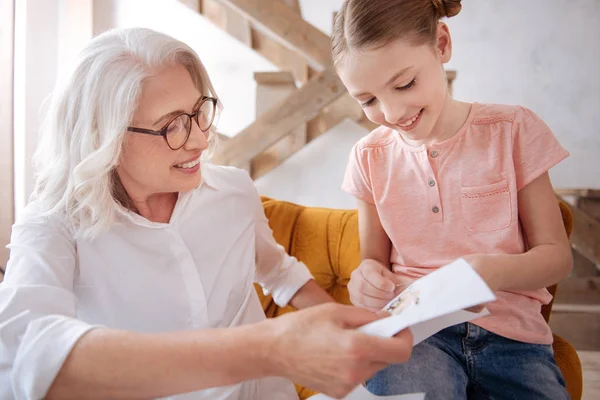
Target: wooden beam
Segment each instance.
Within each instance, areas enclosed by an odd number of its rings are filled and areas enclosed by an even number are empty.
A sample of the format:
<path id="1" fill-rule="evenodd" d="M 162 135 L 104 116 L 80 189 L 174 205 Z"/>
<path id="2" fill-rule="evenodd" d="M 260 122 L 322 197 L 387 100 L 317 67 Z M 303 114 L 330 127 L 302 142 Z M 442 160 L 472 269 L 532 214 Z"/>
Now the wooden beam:
<path id="1" fill-rule="evenodd" d="M 573 248 L 583 256 L 596 265 L 597 268 L 600 269 L 600 222 L 585 213 L 578 208 L 563 200 L 569 208 L 573 216 L 574 227 L 571 239 L 571 244 Z"/>
<path id="2" fill-rule="evenodd" d="M 600 305 L 600 277 L 583 277 L 585 278 L 571 276 L 558 284 L 555 300 L 554 307 L 559 303 L 564 304 L 575 304 Z"/>
<path id="3" fill-rule="evenodd" d="M 295 86 L 295 81 L 293 76 L 291 72 L 287 71 L 277 71 L 273 72 L 254 72 L 254 78 L 257 84 L 261 85 L 276 85 L 281 84 L 288 85 L 290 84 Z"/>
<path id="4" fill-rule="evenodd" d="M 202 8 L 202 15 L 218 27 L 223 30 L 227 30 L 226 12 L 226 8 L 216 0 L 201 0 Z"/>
<path id="5" fill-rule="evenodd" d="M 13 88 L 14 66 L 14 0 L 0 0 L 0 121 L 3 121 L 0 125 L 0 267 L 5 268 L 9 253 L 5 246 L 9 243 L 11 229 L 14 222 L 14 179 L 13 134 Z"/>
<path id="6" fill-rule="evenodd" d="M 557 312 L 572 313 L 589 313 L 600 314 L 600 305 L 596 304 L 554 304 L 552 310 L 555 314 Z"/>
<path id="7" fill-rule="evenodd" d="M 251 175 L 254 180 L 274 169 L 290 156 L 302 148 L 306 144 L 307 134 L 305 123 L 295 128 L 287 135 L 278 141 L 263 152 L 252 159 L 251 164 Z M 257 81 L 256 104 L 256 110 L 257 118 L 292 93 L 296 91 L 296 86 L 291 73 L 285 71 L 281 72 L 277 72 L 255 73 L 255 80 Z"/>
<path id="8" fill-rule="evenodd" d="M 247 19 L 233 10 L 225 7 L 226 17 L 226 29 L 230 34 L 243 43 L 249 47 L 252 47 L 252 41 L 251 26 Z"/>
<path id="9" fill-rule="evenodd" d="M 228 7 L 224 7 L 216 0 L 199 0 L 199 4 L 196 8 L 201 9 L 204 16 L 220 28 L 224 30 L 232 36 L 246 45 L 252 48 L 252 37 L 251 26 L 248 20 L 232 9 Z M 185 0 L 179 0 L 185 3 Z"/>
<path id="10" fill-rule="evenodd" d="M 308 78 L 308 68 L 304 57 L 289 49 L 256 29 L 252 29 L 252 37 L 253 49 L 280 69 L 291 72 L 297 81 L 303 84 L 307 82 Z"/>
<path id="11" fill-rule="evenodd" d="M 296 80 L 301 83 L 305 83 L 308 79 L 307 68 L 306 62 L 302 56 L 293 51 L 256 29 L 250 23 L 250 38 L 251 48 L 282 70 L 291 71 Z M 219 27 L 224 30 L 228 30 L 227 18 L 228 12 L 234 12 L 231 8 L 216 0 L 201 0 L 203 16 Z M 288 4 L 294 12 L 298 12 L 299 8 L 299 4 L 293 5 L 294 0 L 286 0 L 285 4 Z M 289 5 L 288 1 L 291 1 Z"/>
<path id="12" fill-rule="evenodd" d="M 308 64 L 317 71 L 322 71 L 331 66 L 331 45 L 330 38 L 325 34 L 306 21 L 295 11 L 279 0 L 217 0 L 235 10 L 251 21 L 254 26 L 270 37 L 292 50 L 303 56 Z"/>
<path id="13" fill-rule="evenodd" d="M 586 197 L 579 197 L 577 201 L 577 207 L 590 216 L 600 221 L 600 198 Z"/>
<path id="14" fill-rule="evenodd" d="M 302 87 L 286 98 L 273 108 L 263 114 L 252 124 L 230 140 L 215 157 L 215 161 L 232 165 L 247 162 L 276 142 L 297 127 L 315 117 L 326 106 L 345 93 L 343 85 L 334 70 L 328 69 L 313 78 Z"/>
<path id="15" fill-rule="evenodd" d="M 573 269 L 571 272 L 570 277 L 584 278 L 600 276 L 600 271 L 597 267 L 595 263 L 586 258 L 573 248 L 572 243 L 571 245 L 572 254 L 573 260 Z"/>
<path id="16" fill-rule="evenodd" d="M 322 111 L 318 116 L 309 122 L 308 127 L 307 142 L 311 141 L 333 128 L 346 119 L 349 119 L 358 122 L 363 118 L 364 114 L 362 110 L 355 100 L 347 93 L 337 99 L 324 109 Z"/>
<path id="17" fill-rule="evenodd" d="M 597 333 L 600 332 L 600 315 L 596 313 L 580 312 L 562 312 L 558 311 L 553 313 L 549 323 L 553 333 L 557 334 L 566 340 L 574 347 L 578 350 L 592 350 L 596 351 L 600 350 L 600 335 Z"/>
<path id="18" fill-rule="evenodd" d="M 218 132 L 211 132 L 217 136 L 216 142 L 215 155 L 214 153 L 211 159 L 211 162 L 215 162 L 215 159 L 223 147 L 226 147 L 232 138 L 228 136 Z M 237 167 L 245 170 L 251 173 L 251 165 L 250 160 L 242 163 L 237 164 Z"/>
<path id="19" fill-rule="evenodd" d="M 555 193 L 559 196 L 571 196 L 587 198 L 591 198 L 600 199 L 600 189 L 579 188 L 575 189 L 570 188 L 568 189 L 563 189 L 559 188 L 555 189 Z"/>
<path id="20" fill-rule="evenodd" d="M 202 12 L 202 0 L 178 0 L 182 3 L 191 9 L 196 10 L 194 11 Z"/>
<path id="21" fill-rule="evenodd" d="M 280 1 L 287 5 L 287 6 L 299 15 L 302 15 L 301 8 L 299 0 L 278 0 Z"/>

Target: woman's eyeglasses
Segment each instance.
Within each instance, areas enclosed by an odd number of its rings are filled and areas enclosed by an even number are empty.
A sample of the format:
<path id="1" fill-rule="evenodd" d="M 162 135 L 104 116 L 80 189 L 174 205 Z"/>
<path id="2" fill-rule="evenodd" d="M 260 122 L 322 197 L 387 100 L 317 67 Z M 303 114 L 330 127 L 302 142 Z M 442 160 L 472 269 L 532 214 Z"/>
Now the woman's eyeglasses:
<path id="1" fill-rule="evenodd" d="M 159 130 L 155 130 L 133 127 L 128 127 L 128 131 L 159 136 L 163 136 L 168 146 L 173 150 L 177 150 L 184 146 L 188 140 L 191 132 L 192 120 L 194 120 L 203 133 L 209 130 L 215 118 L 218 99 L 211 97 L 203 96 L 199 101 L 197 106 L 192 114 L 182 113 L 175 116 L 165 124 L 163 128 Z"/>

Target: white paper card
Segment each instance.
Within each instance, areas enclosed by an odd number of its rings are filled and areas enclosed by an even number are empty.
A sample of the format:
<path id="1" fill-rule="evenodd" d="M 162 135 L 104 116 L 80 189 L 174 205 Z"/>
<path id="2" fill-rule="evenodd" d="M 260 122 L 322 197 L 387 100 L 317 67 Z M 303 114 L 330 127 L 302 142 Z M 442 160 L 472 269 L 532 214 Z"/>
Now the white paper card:
<path id="1" fill-rule="evenodd" d="M 401 395 L 385 396 L 377 396 L 369 392 L 364 386 L 360 385 L 344 398 L 344 400 L 425 400 L 425 393 L 418 393 Z M 334 399 L 323 394 L 318 394 L 307 398 L 313 400 L 332 400 Z"/>
<path id="2" fill-rule="evenodd" d="M 379 336 L 390 337 L 405 329 L 410 327 L 414 336 L 414 345 L 445 328 L 460 323 L 472 320 L 488 314 L 487 310 L 477 313 L 468 312 L 463 309 L 494 301 L 496 297 L 483 280 L 466 261 L 460 259 L 433 272 L 414 282 L 387 305 L 383 308 L 393 314 L 389 317 L 378 320 L 358 328 L 365 333 Z"/>
<path id="3" fill-rule="evenodd" d="M 464 259 L 459 259 L 415 281 L 394 299 L 383 308 L 393 315 L 363 326 L 358 329 L 364 333 L 386 337 L 390 337 L 407 328 L 411 329 L 414 339 L 413 346 L 445 328 L 490 314 L 485 308 L 479 313 L 469 312 L 464 309 L 494 301 L 496 297 L 483 280 Z M 343 400 L 375 400 L 379 399 L 394 400 L 425 400 L 425 393 L 420 393 L 390 396 L 376 396 L 367 391 L 365 387 L 360 385 L 347 396 Z M 311 400 L 332 400 L 331 397 L 321 394 L 310 397 Z"/>

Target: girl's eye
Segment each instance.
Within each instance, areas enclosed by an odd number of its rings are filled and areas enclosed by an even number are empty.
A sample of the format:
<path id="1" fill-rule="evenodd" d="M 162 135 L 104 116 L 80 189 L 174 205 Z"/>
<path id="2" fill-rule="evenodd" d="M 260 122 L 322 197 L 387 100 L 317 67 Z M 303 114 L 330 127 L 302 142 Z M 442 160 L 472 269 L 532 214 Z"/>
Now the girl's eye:
<path id="1" fill-rule="evenodd" d="M 411 88 L 415 85 L 416 81 L 416 79 L 414 79 L 406 85 L 401 87 L 397 87 L 396 90 L 402 91 L 407 90 Z"/>
<path id="2" fill-rule="evenodd" d="M 371 106 L 375 102 L 376 98 L 372 97 L 374 98 L 372 98 L 365 102 L 361 103 L 361 107 L 365 108 Z"/>

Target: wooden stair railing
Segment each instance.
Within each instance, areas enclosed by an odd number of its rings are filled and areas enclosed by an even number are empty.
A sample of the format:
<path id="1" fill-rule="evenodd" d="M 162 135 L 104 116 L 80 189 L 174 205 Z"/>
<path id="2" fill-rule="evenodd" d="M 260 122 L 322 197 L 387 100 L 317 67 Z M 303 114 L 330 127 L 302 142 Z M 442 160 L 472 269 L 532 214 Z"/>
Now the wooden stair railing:
<path id="1" fill-rule="evenodd" d="M 572 248 L 584 258 L 590 262 L 595 266 L 597 271 L 600 271 L 600 190 L 590 189 L 555 189 L 556 194 L 560 198 L 568 205 L 573 216 L 574 226 L 571 242 Z M 564 197 L 573 197 L 575 205 L 570 204 Z"/>

